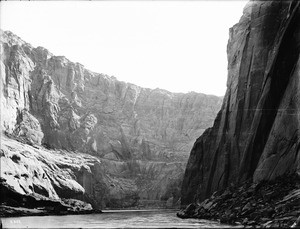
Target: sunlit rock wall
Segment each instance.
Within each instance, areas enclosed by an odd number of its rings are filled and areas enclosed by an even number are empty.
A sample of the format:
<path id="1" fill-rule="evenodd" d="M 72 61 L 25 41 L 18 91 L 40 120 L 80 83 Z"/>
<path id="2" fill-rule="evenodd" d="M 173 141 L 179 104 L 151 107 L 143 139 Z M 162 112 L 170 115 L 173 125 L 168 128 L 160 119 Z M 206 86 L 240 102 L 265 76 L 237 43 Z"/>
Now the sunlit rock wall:
<path id="1" fill-rule="evenodd" d="M 1 32 L 1 127 L 3 131 L 23 139 L 29 144 L 41 144 L 47 148 L 91 154 L 101 160 L 101 172 L 91 172 L 96 176 L 106 174 L 106 181 L 112 183 L 104 192 L 110 194 L 102 204 L 111 207 L 130 206 L 140 200 L 142 205 L 159 201 L 178 203 L 180 188 L 189 151 L 192 147 L 194 141 L 206 128 L 212 125 L 215 116 L 221 105 L 221 98 L 192 92 L 186 94 L 180 93 L 173 93 L 163 90 L 142 88 L 132 84 L 119 81 L 115 78 L 102 74 L 91 72 L 78 63 L 74 63 L 62 56 L 55 56 L 47 50 L 41 47 L 35 48 L 10 32 Z M 81 178 L 88 186 L 95 181 L 84 173 Z M 63 195 L 62 191 L 59 196 Z"/>

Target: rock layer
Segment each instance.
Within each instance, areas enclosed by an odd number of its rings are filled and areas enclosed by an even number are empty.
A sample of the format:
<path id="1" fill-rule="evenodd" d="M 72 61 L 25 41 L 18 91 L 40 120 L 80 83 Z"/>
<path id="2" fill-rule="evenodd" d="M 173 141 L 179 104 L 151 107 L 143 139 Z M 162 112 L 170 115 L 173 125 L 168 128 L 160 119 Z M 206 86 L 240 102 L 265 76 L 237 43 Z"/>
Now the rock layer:
<path id="1" fill-rule="evenodd" d="M 213 127 L 206 130 L 201 137 L 197 139 L 192 149 L 185 173 L 181 194 L 183 205 L 202 200 L 208 197 L 215 191 L 225 188 L 232 183 L 236 184 L 249 179 L 255 182 L 274 179 L 282 174 L 300 172 L 300 140 L 299 136 L 300 106 L 300 61 L 299 57 L 300 45 L 300 14 L 298 1 L 251 1 L 246 6 L 239 22 L 230 29 L 230 36 L 227 49 L 228 55 L 228 75 L 227 88 L 222 107 L 215 120 Z"/>
<path id="2" fill-rule="evenodd" d="M 221 105 L 221 98 L 192 92 L 187 94 L 179 93 L 173 93 L 159 89 L 153 90 L 139 87 L 132 84 L 119 81 L 113 77 L 92 72 L 84 68 L 81 64 L 72 62 L 62 56 L 55 56 L 44 48 L 40 47 L 35 48 L 10 32 L 1 32 L 1 127 L 7 134 L 11 134 L 31 145 L 41 144 L 48 149 L 56 149 L 55 157 L 59 160 L 58 154 L 63 150 L 90 154 L 101 160 L 101 164 L 95 163 L 95 170 L 91 169 L 92 173 L 85 171 L 85 167 L 78 171 L 71 166 L 70 170 L 77 175 L 75 181 L 81 183 L 81 191 L 87 193 L 94 193 L 88 201 L 93 204 L 105 207 L 127 207 L 137 205 L 156 205 L 160 201 L 171 206 L 178 203 L 180 188 L 189 150 L 192 146 L 193 142 L 205 129 L 211 125 L 215 116 Z M 73 193 L 62 187 L 57 190 L 54 188 L 62 184 L 54 180 L 41 184 L 44 190 L 56 197 L 75 198 Z M 95 177 L 104 177 L 97 187 L 94 185 Z M 23 188 L 18 188 L 18 179 L 14 177 L 16 189 L 21 192 Z M 66 187 L 68 183 L 63 182 Z M 27 188 L 28 193 L 32 192 Z"/>

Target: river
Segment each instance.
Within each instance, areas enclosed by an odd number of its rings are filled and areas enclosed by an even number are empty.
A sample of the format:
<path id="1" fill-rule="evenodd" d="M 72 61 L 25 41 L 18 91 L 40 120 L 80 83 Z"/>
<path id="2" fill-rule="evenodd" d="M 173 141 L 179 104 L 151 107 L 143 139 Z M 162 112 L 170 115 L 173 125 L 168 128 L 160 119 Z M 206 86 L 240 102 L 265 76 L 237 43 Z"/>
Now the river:
<path id="1" fill-rule="evenodd" d="M 222 225 L 216 222 L 212 221 L 196 219 L 181 219 L 176 216 L 176 210 L 108 210 L 100 214 L 76 215 L 50 216 L 38 216 L 16 217 L 2 218 L 3 228 L 189 228 L 226 227 L 226 225 Z"/>

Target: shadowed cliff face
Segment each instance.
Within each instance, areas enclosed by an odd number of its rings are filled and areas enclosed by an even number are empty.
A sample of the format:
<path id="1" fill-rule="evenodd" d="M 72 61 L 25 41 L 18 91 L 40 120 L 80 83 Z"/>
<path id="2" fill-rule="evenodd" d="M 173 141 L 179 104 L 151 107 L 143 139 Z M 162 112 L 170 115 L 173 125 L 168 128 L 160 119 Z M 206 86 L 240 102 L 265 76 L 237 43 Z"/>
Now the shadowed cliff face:
<path id="1" fill-rule="evenodd" d="M 222 107 L 215 120 L 213 127 L 206 130 L 202 136 L 196 141 L 192 149 L 185 173 L 181 194 L 183 205 L 206 198 L 215 191 L 223 188 L 232 183 L 237 183 L 249 179 L 255 182 L 262 180 L 270 180 L 285 173 L 300 172 L 300 142 L 299 138 L 300 104 L 300 90 L 299 86 L 300 68 L 299 52 L 300 48 L 300 14 L 298 1 L 258 1 L 248 3 L 244 9 L 244 13 L 239 22 L 230 29 L 230 36 L 227 49 L 228 55 L 228 73 L 227 90 Z"/>
<path id="2" fill-rule="evenodd" d="M 221 105 L 221 98 L 192 92 L 187 94 L 179 93 L 173 93 L 159 89 L 153 90 L 139 87 L 135 85 L 119 81 L 113 77 L 92 72 L 84 68 L 81 64 L 72 62 L 61 56 L 55 56 L 42 47 L 35 48 L 10 32 L 2 32 L 1 41 L 1 124 L 2 130 L 25 140 L 29 144 L 42 144 L 47 148 L 56 149 L 58 153 L 63 150 L 90 154 L 101 160 L 101 165 L 97 164 L 94 176 L 82 177 L 77 175 L 73 178 L 85 189 L 89 186 L 87 193 L 94 198 L 99 198 L 95 202 L 103 206 L 116 207 L 136 205 L 139 198 L 141 204 L 154 203 L 158 200 L 168 201 L 170 206 L 178 201 L 184 170 L 188 157 L 188 152 L 196 138 L 208 127 L 212 125 L 215 116 Z M 102 185 L 94 186 L 97 177 L 106 177 Z M 57 195 L 61 197 L 68 191 L 56 191 Z M 9 148 L 5 152 L 9 155 Z M 13 176 L 15 180 L 19 179 Z"/>

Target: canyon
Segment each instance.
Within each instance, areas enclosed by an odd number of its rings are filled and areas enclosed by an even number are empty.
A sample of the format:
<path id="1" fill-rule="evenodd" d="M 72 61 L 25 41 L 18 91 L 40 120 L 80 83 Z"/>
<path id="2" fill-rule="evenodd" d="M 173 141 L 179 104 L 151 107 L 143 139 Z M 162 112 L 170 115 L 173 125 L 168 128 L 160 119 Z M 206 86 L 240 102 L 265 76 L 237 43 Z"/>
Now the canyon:
<path id="1" fill-rule="evenodd" d="M 300 2 L 296 0 L 280 1 L 248 1 L 239 22 L 230 29 L 227 50 L 228 65 L 227 90 L 224 98 L 192 92 L 188 93 L 174 93 L 161 89 L 150 89 L 119 81 L 115 77 L 89 71 L 81 64 L 72 62 L 63 56 L 55 56 L 45 48 L 32 46 L 10 31 L 1 32 L 1 194 L 1 204 L 9 211 L 19 214 L 16 207 L 33 208 L 40 214 L 47 212 L 90 212 L 94 209 L 117 208 L 183 208 L 177 215 L 183 218 L 196 218 L 218 220 L 222 223 L 250 226 L 277 227 L 299 226 L 300 222 L 300 140 L 299 135 L 300 111 L 300 57 Z"/>
<path id="2" fill-rule="evenodd" d="M 32 46 L 10 31 L 1 31 L 1 178 L 2 204 L 15 207 L 20 206 L 31 208 L 43 206 L 48 199 L 61 208 L 82 209 L 166 207 L 180 206 L 180 192 L 183 176 L 189 153 L 195 139 L 203 133 L 205 129 L 212 125 L 215 117 L 221 106 L 222 98 L 215 96 L 192 92 L 188 93 L 172 93 L 166 90 L 142 88 L 126 82 L 118 81 L 115 77 L 89 71 L 81 64 L 72 62 L 63 56 L 55 56 L 45 48 Z"/>

